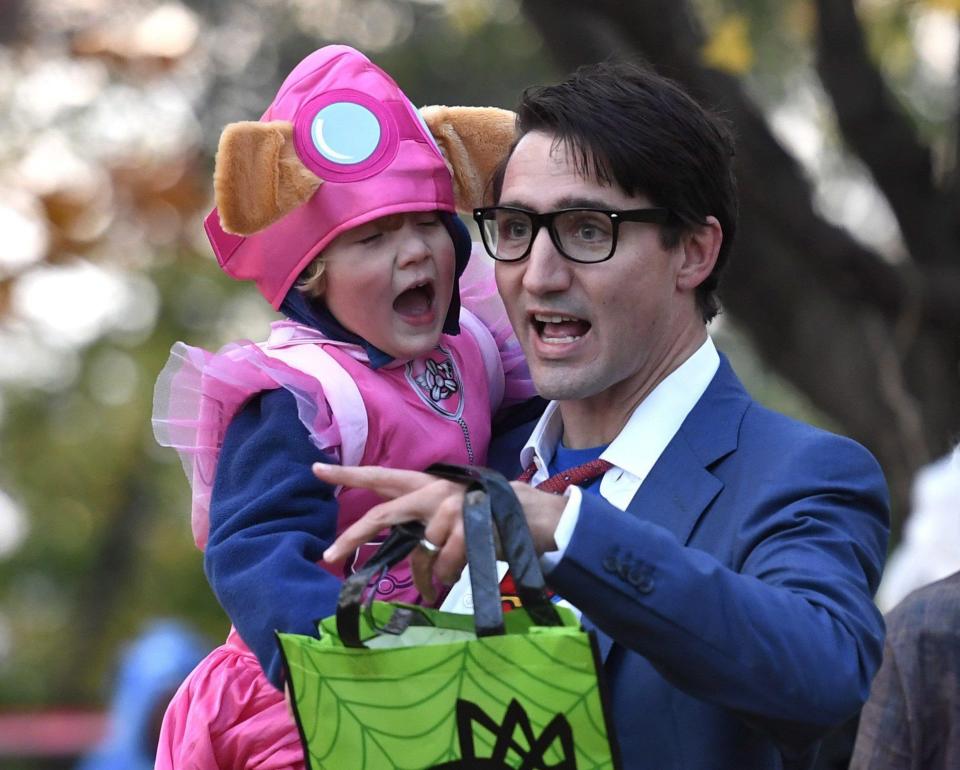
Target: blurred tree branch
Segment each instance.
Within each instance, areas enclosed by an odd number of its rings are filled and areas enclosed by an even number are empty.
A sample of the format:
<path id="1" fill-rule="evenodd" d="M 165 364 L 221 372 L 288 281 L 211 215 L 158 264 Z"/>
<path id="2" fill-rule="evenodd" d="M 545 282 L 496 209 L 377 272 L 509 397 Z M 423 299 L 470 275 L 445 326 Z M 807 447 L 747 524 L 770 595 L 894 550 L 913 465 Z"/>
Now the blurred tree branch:
<path id="1" fill-rule="evenodd" d="M 943 240 L 948 210 L 934 186 L 931 152 L 920 141 L 915 129 L 903 112 L 868 54 L 863 33 L 851 0 L 818 0 L 817 69 L 832 103 L 845 141 L 867 166 L 893 208 L 910 252 L 916 261 L 933 263 L 956 260 L 957 244 L 953 239 Z"/>
<path id="2" fill-rule="evenodd" d="M 71 672 L 84 670 L 90 661 L 96 661 L 102 646 L 103 629 L 109 628 L 112 619 L 123 614 L 122 598 L 130 583 L 135 577 L 145 534 L 150 532 L 150 521 L 157 512 L 140 469 L 147 463 L 142 453 L 136 453 L 139 462 L 129 464 L 125 478 L 117 480 L 122 492 L 111 511 L 106 512 L 102 526 L 103 535 L 96 544 L 95 567 L 79 579 L 74 615 L 70 625 L 74 642 L 59 661 L 65 670 L 60 680 L 64 685 L 63 699 L 80 701 L 90 684 L 84 677 L 70 676 Z"/>
<path id="3" fill-rule="evenodd" d="M 20 37 L 25 15 L 26 0 L 4 0 L 0 5 L 0 45 L 8 45 L 16 42 Z"/>

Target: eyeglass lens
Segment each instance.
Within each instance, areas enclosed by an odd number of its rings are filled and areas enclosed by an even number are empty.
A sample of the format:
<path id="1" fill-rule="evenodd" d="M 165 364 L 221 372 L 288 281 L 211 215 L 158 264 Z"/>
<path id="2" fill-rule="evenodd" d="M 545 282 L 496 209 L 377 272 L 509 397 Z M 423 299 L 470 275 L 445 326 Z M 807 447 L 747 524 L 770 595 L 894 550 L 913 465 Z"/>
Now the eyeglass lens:
<path id="1" fill-rule="evenodd" d="M 541 215 L 541 224 L 550 228 L 556 245 L 562 253 L 576 260 L 585 262 L 602 261 L 609 257 L 614 243 L 614 224 L 609 215 L 603 212 L 590 210 L 569 210 L 549 215 Z M 483 221 L 485 239 L 490 248 L 500 259 L 509 260 L 521 259 L 527 251 L 538 229 L 529 213 L 511 209 L 493 209 Z"/>

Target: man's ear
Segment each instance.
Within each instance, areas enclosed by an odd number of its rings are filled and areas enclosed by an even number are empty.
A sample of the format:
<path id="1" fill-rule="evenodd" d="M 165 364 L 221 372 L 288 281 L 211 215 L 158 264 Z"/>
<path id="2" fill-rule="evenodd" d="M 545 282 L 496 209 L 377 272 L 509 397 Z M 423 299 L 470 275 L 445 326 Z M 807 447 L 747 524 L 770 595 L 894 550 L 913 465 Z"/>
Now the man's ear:
<path id="1" fill-rule="evenodd" d="M 292 137 L 293 125 L 286 121 L 261 122 L 245 121 L 227 125 L 221 135 L 215 164 L 214 179 L 215 199 L 222 227 L 226 232 L 238 235 L 250 235 L 265 228 L 308 200 L 323 181 L 303 165 L 296 154 Z"/>
<path id="2" fill-rule="evenodd" d="M 419 110 L 443 153 L 454 180 L 454 190 L 458 210 L 466 214 L 485 203 L 484 195 L 489 181 L 497 167 L 506 157 L 514 142 L 516 117 L 513 112 L 497 108 L 428 106 Z"/>
<path id="3" fill-rule="evenodd" d="M 714 268 L 723 238 L 722 228 L 716 217 L 708 216 L 706 222 L 681 236 L 682 260 L 677 276 L 677 288 L 684 290 L 693 291 L 710 275 Z"/>

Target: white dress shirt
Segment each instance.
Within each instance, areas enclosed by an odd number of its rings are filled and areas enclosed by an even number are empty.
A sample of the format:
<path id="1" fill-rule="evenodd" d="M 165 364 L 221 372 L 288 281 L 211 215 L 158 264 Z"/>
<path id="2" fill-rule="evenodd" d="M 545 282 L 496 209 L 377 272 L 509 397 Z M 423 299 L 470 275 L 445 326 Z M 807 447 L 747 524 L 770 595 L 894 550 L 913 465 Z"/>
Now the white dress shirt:
<path id="1" fill-rule="evenodd" d="M 599 457 L 614 465 L 602 478 L 599 489 L 601 496 L 621 510 L 625 509 L 666 447 L 674 437 L 689 413 L 702 396 L 719 367 L 719 355 L 709 335 L 705 342 L 683 363 L 663 380 L 634 410 L 623 429 Z M 521 464 L 525 468 L 533 461 L 538 468 L 530 482 L 534 486 L 549 477 L 548 466 L 563 433 L 562 419 L 556 402 L 551 401 L 521 452 Z M 558 549 L 542 555 L 543 566 L 548 571 L 561 559 L 579 519 L 582 490 L 572 485 L 567 490 L 568 501 L 554 535 Z"/>
<path id="2" fill-rule="evenodd" d="M 623 429 L 599 456 L 614 466 L 603 475 L 599 489 L 601 496 L 620 509 L 624 510 L 666 447 L 674 437 L 687 416 L 702 396 L 719 367 L 719 355 L 709 335 L 706 340 L 691 356 L 672 372 L 635 408 Z M 521 452 L 521 467 L 526 468 L 533 462 L 537 468 L 529 483 L 535 485 L 548 478 L 550 461 L 563 434 L 563 423 L 557 402 L 550 402 Z M 542 554 L 541 561 L 546 573 L 561 560 L 579 519 L 582 494 L 580 487 L 570 486 L 565 493 L 568 499 L 554 535 L 557 550 Z M 442 609 L 455 612 L 473 612 L 466 570 L 444 602 Z M 498 563 L 501 579 L 507 568 L 506 563 Z"/>

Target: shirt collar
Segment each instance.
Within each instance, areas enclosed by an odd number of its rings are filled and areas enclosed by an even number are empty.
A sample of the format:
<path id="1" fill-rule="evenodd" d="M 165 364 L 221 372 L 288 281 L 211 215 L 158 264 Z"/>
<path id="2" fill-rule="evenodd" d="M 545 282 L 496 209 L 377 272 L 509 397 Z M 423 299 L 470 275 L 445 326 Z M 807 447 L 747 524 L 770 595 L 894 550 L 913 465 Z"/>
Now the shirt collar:
<path id="1" fill-rule="evenodd" d="M 634 410 L 623 429 L 602 454 L 601 458 L 641 479 L 645 477 L 674 436 L 689 413 L 700 399 L 719 368 L 720 358 L 712 339 L 708 336 L 705 342 L 685 361 L 665 378 Z M 562 436 L 563 430 L 562 418 L 557 402 L 550 402 L 520 453 L 521 467 L 526 468 L 534 461 L 538 470 L 546 469 Z"/>

